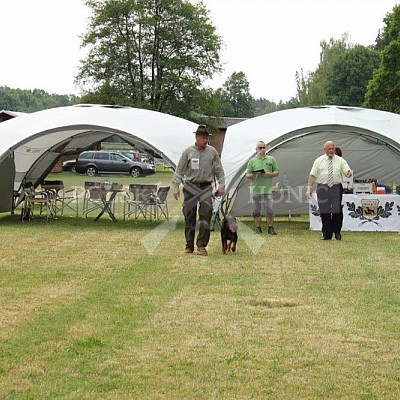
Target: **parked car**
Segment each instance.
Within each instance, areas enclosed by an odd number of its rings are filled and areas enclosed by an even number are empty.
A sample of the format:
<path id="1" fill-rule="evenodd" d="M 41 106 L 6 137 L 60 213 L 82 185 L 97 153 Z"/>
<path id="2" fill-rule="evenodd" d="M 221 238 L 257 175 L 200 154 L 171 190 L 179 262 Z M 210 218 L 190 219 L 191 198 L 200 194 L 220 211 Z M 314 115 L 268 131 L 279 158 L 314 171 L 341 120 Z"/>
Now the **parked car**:
<path id="1" fill-rule="evenodd" d="M 99 173 L 109 173 L 122 174 L 127 173 L 134 177 L 153 174 L 155 173 L 155 168 L 153 164 L 136 161 L 130 159 L 124 155 L 117 151 L 106 151 L 84 151 L 77 157 L 75 169 L 77 173 L 85 173 L 89 176 L 93 176 Z"/>
<path id="2" fill-rule="evenodd" d="M 75 172 L 75 170 L 76 160 L 74 159 L 72 160 L 67 160 L 62 163 L 62 170 L 65 171 Z"/>
<path id="3" fill-rule="evenodd" d="M 140 159 L 142 162 L 146 162 L 154 164 L 154 160 L 153 157 L 152 157 L 146 153 L 140 153 L 139 155 Z"/>
<path id="4" fill-rule="evenodd" d="M 142 153 L 138 151 L 126 150 L 121 150 L 120 153 L 123 154 L 132 160 L 139 161 L 147 163 L 154 163 L 153 159 L 147 154 L 146 153 Z"/>

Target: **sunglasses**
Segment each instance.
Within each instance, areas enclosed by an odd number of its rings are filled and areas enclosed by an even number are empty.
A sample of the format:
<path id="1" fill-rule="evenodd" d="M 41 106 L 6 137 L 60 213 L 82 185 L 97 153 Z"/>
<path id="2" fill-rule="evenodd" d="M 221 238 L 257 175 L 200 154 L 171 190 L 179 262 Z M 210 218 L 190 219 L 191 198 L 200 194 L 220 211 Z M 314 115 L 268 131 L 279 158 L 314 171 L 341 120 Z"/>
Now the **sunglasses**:
<path id="1" fill-rule="evenodd" d="M 261 147 L 256 147 L 259 149 L 265 149 L 267 147 L 265 146 Z"/>

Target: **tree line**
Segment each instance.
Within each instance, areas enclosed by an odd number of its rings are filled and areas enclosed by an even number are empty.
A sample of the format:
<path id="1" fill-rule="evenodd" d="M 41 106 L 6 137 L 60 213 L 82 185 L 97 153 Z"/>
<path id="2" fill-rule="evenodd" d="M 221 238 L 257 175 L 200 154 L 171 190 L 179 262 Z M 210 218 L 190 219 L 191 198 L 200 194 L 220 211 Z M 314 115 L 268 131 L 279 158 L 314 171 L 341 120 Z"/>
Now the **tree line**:
<path id="1" fill-rule="evenodd" d="M 23 112 L 29 113 L 51 108 L 67 106 L 79 103 L 81 97 L 73 95 L 50 94 L 43 90 L 39 89 L 29 90 L 17 89 L 13 89 L 6 86 L 0 86 L 0 110 L 4 109 L 5 110 Z"/>
<path id="2" fill-rule="evenodd" d="M 297 90 L 295 96 L 288 101 L 276 103 L 265 98 L 256 99 L 251 95 L 249 82 L 244 71 L 235 72 L 217 89 L 205 88 L 202 83 L 223 69 L 219 54 L 224 43 L 210 20 L 209 13 L 202 2 L 195 5 L 186 0 L 85 0 L 86 5 L 92 9 L 87 31 L 82 38 L 82 46 L 88 50 L 86 56 L 81 62 L 76 80 L 82 91 L 82 96 L 49 94 L 37 88 L 33 91 L 0 87 L 0 109 L 31 112 L 43 109 L 82 103 L 118 105 L 155 110 L 200 122 L 203 116 L 247 118 L 289 108 L 329 104 L 343 106 L 367 107 L 399 113 L 400 78 L 400 5 L 396 5 L 385 17 L 374 44 L 367 46 L 350 43 L 348 34 L 343 34 L 340 39 L 321 40 L 320 61 L 315 70 L 310 72 L 296 71 L 295 78 Z"/>

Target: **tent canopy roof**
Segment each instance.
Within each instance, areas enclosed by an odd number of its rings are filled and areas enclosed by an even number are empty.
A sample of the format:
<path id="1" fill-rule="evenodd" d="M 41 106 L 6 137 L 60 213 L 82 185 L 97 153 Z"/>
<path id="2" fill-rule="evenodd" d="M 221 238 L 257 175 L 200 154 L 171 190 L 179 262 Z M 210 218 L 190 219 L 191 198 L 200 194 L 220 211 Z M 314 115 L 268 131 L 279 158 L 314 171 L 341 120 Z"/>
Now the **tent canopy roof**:
<path id="1" fill-rule="evenodd" d="M 227 188 L 234 186 L 246 167 L 248 161 L 255 153 L 255 146 L 258 139 L 266 142 L 268 152 L 290 140 L 319 131 L 325 127 L 345 127 L 350 130 L 386 143 L 400 152 L 400 116 L 389 112 L 360 108 L 332 106 L 299 108 L 275 112 L 243 121 L 229 128 L 225 140 L 222 155 L 222 160 L 227 176 Z M 318 150 L 322 153 L 322 147 Z"/>
<path id="2" fill-rule="evenodd" d="M 176 159 L 175 151 L 182 148 L 184 143 L 193 144 L 193 136 L 189 134 L 194 130 L 195 124 L 183 119 L 153 111 L 133 108 L 96 105 L 80 105 L 76 106 L 63 107 L 41 111 L 30 114 L 24 114 L 12 120 L 0 124 L 0 161 L 9 149 L 17 150 L 22 146 L 27 147 L 42 136 L 41 144 L 46 150 L 69 138 L 86 133 L 97 132 L 105 132 L 109 136 L 116 134 L 121 135 L 131 140 L 135 139 L 147 143 L 149 147 L 162 152 L 166 151 L 166 157 L 171 156 L 170 162 L 175 163 Z"/>
<path id="3" fill-rule="evenodd" d="M 61 155 L 77 153 L 93 144 L 113 135 L 117 135 L 129 143 L 151 151 L 168 162 L 171 166 L 175 167 L 184 148 L 193 144 L 196 124 L 177 117 L 149 110 L 126 107 L 121 107 L 98 105 L 78 105 L 51 109 L 23 115 L 0 124 L 0 168 L 3 173 L 6 164 L 9 176 L 13 175 L 14 185 L 14 190 L 18 190 L 25 180 L 36 183 L 49 171 Z M 10 171 L 12 162 L 14 171 Z"/>

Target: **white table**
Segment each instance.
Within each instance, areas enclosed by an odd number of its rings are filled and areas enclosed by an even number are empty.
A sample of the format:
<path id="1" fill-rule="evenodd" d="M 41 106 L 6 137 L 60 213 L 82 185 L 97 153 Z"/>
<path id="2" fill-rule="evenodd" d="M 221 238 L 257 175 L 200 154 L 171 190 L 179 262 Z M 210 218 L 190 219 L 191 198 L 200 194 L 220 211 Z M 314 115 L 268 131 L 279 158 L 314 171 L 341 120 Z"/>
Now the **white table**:
<path id="1" fill-rule="evenodd" d="M 357 195 L 349 194 L 343 194 L 343 226 L 342 230 L 347 231 L 395 231 L 400 232 L 400 195 L 393 194 L 391 195 L 361 194 Z M 322 226 L 317 201 L 316 193 L 314 192 L 309 204 L 310 230 L 321 230 Z"/>

